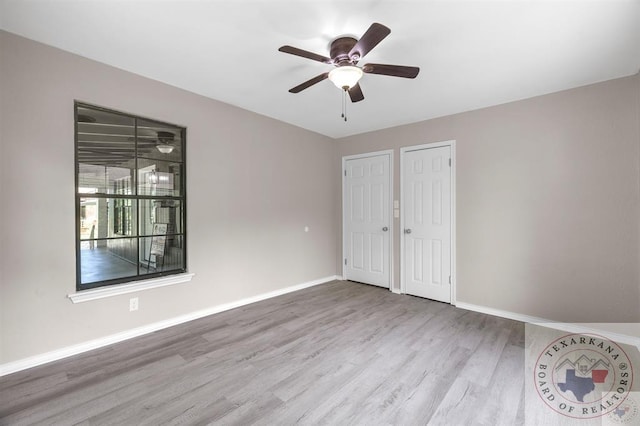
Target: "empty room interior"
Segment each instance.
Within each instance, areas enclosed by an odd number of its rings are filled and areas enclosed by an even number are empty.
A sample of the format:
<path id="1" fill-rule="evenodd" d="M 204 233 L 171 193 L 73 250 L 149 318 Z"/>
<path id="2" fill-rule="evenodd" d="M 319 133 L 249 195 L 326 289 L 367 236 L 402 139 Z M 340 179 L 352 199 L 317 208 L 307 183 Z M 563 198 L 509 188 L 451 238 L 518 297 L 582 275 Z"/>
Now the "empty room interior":
<path id="1" fill-rule="evenodd" d="M 228 424 L 435 425 L 640 424 L 640 112 L 640 3 L 636 0 L 588 1 L 222 1 L 0 1 L 0 424 Z"/>

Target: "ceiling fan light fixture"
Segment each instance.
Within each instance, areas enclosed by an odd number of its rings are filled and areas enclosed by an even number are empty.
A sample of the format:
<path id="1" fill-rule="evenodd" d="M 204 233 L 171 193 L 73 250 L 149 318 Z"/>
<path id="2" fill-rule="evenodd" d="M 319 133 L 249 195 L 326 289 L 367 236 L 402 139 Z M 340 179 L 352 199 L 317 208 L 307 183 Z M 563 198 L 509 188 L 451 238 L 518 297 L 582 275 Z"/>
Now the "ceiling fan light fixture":
<path id="1" fill-rule="evenodd" d="M 361 68 L 354 66 L 341 66 L 334 69 L 329 73 L 328 77 L 333 83 L 337 87 L 344 90 L 348 90 L 355 86 L 363 75 L 363 72 Z"/>
<path id="2" fill-rule="evenodd" d="M 155 146 L 159 152 L 163 154 L 167 154 L 171 153 L 174 149 L 174 145 L 171 144 L 174 140 L 175 135 L 171 132 L 165 131 L 157 131 L 158 140 L 159 144 Z"/>
<path id="3" fill-rule="evenodd" d="M 160 153 L 164 154 L 168 154 L 170 153 L 174 150 L 174 146 L 170 144 L 160 144 L 155 146 Z"/>

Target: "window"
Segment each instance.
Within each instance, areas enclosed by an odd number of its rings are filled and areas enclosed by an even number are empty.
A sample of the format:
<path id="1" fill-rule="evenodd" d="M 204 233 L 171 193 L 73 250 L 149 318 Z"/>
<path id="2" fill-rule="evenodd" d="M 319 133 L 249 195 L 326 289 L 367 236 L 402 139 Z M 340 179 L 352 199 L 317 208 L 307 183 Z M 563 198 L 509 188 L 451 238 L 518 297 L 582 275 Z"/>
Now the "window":
<path id="1" fill-rule="evenodd" d="M 186 272 L 185 157 L 185 141 L 186 129 L 178 126 L 76 102 L 75 107 L 76 219 L 76 291 L 155 277 Z"/>

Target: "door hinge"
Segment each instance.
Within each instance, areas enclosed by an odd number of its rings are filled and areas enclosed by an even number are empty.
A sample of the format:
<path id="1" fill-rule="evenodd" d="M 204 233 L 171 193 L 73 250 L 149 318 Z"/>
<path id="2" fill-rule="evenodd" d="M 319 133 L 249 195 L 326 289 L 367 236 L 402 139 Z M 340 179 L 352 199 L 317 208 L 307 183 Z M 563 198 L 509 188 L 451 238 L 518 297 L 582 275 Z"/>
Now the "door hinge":
<path id="1" fill-rule="evenodd" d="M 449 167 L 453 166 L 452 165 L 452 160 L 450 157 L 448 161 L 449 163 Z"/>
<path id="2" fill-rule="evenodd" d="M 346 178 L 347 174 L 347 172 L 345 169 L 344 171 L 344 175 Z"/>
<path id="3" fill-rule="evenodd" d="M 451 284 L 451 276 L 449 276 L 449 284 Z"/>
<path id="4" fill-rule="evenodd" d="M 346 257 L 344 260 L 344 264 L 347 265 L 347 260 Z"/>

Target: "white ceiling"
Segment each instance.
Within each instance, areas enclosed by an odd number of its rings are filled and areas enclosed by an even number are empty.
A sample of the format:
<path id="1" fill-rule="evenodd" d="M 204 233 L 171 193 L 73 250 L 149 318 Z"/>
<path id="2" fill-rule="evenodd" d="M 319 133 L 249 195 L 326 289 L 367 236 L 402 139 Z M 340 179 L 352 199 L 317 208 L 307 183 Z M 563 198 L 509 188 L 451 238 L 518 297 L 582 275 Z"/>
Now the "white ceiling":
<path id="1" fill-rule="evenodd" d="M 359 1 L 242 1 L 203 0 L 197 1 L 88 1 L 40 0 L 22 1 L 0 0 L 0 28 L 95 60 L 335 138 L 466 111 L 633 74 L 640 70 L 640 0 L 434 1 L 363 0 Z M 360 81 L 366 100 L 348 106 L 349 122 L 341 121 L 341 93 L 328 79 L 298 94 L 289 94 L 288 89 L 332 68 L 328 65 L 279 52 L 277 48 L 286 44 L 328 56 L 328 44 L 339 35 L 361 36 L 373 21 L 389 26 L 392 33 L 361 61 L 361 65 L 369 62 L 419 66 L 422 70 L 415 80 L 367 74 Z"/>

